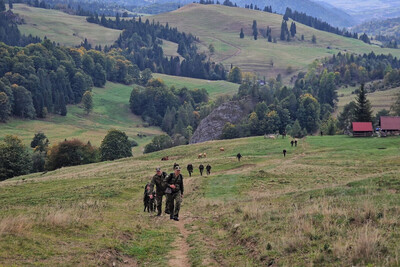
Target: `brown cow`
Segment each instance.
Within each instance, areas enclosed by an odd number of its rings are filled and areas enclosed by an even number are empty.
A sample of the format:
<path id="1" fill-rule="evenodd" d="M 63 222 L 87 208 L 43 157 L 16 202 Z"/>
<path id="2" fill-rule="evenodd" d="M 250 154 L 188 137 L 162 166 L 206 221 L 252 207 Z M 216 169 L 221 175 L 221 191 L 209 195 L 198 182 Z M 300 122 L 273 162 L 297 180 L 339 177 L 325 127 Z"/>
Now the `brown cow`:
<path id="1" fill-rule="evenodd" d="M 198 157 L 199 159 L 202 158 L 203 154 L 201 153 L 197 155 L 199 156 Z"/>
<path id="2" fill-rule="evenodd" d="M 203 157 L 206 158 L 207 156 L 207 154 L 205 153 L 203 153 Z"/>
<path id="3" fill-rule="evenodd" d="M 168 156 L 164 156 L 164 158 L 163 156 L 161 160 L 164 161 L 169 160 Z"/>
<path id="4" fill-rule="evenodd" d="M 224 150 L 223 146 L 222 148 L 221 146 L 220 151 L 223 152 Z"/>

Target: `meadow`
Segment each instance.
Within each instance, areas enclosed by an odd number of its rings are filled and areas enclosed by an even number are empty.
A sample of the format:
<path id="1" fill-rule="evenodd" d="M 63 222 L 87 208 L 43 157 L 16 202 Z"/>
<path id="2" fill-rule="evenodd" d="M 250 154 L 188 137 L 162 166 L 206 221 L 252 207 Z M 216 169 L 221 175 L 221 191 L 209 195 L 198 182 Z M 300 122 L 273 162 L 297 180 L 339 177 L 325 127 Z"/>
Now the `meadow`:
<path id="1" fill-rule="evenodd" d="M 67 105 L 68 112 L 66 117 L 50 114 L 44 119 L 31 120 L 12 118 L 9 122 L 0 124 L 0 140 L 6 135 L 11 134 L 19 136 L 28 147 L 35 133 L 41 131 L 46 135 L 52 144 L 68 139 L 77 138 L 84 142 L 90 141 L 92 145 L 99 146 L 104 137 L 111 128 L 119 129 L 138 142 L 139 146 L 134 148 L 132 152 L 141 154 L 145 144 L 149 143 L 154 135 L 158 135 L 164 133 L 157 127 L 143 127 L 144 123 L 140 117 L 133 114 L 129 108 L 129 100 L 133 85 L 129 86 L 110 82 L 107 82 L 105 88 L 93 88 L 93 101 L 94 107 L 92 112 L 87 116 L 82 105 Z M 139 138 L 137 134 L 143 134 L 147 136 L 143 138 Z"/>
<path id="2" fill-rule="evenodd" d="M 156 73 L 153 73 L 153 77 L 162 79 L 168 87 L 174 86 L 177 88 L 181 88 L 185 87 L 192 90 L 195 89 L 202 89 L 202 88 L 206 89 L 210 97 L 214 99 L 219 96 L 224 95 L 232 95 L 237 93 L 240 85 L 222 80 L 218 81 L 212 81 L 208 80 L 191 78 L 187 77 L 181 77 L 168 75 Z"/>
<path id="3" fill-rule="evenodd" d="M 390 110 L 391 105 L 396 101 L 397 94 L 400 90 L 400 88 L 396 87 L 398 88 L 393 88 L 388 90 L 382 91 L 376 91 L 372 93 L 367 93 L 367 98 L 371 103 L 372 109 L 375 113 L 383 109 Z M 356 101 L 357 94 L 352 94 L 359 86 L 357 87 L 349 87 L 345 88 L 343 87 L 338 89 L 338 98 L 337 111 L 340 112 L 342 111 L 345 105 L 352 101 Z"/>
<path id="4" fill-rule="evenodd" d="M 339 52 L 353 52 L 358 54 L 367 53 L 373 51 L 377 54 L 391 54 L 399 57 L 400 51 L 395 49 L 383 49 L 375 45 L 368 45 L 359 40 L 352 39 L 321 31 L 296 23 L 297 33 L 295 37 L 291 42 L 279 41 L 282 15 L 274 14 L 253 10 L 228 7 L 221 5 L 210 5 L 190 4 L 171 12 L 156 15 L 149 18 L 162 23 L 167 23 L 181 31 L 191 33 L 200 39 L 199 49 L 208 53 L 208 44 L 213 44 L 215 48 L 215 54 L 210 58 L 214 61 L 223 63 L 228 70 L 231 64 L 238 66 L 245 71 L 255 72 L 261 76 L 274 77 L 279 73 L 286 76 L 294 74 L 285 72 L 290 65 L 294 72 L 300 70 L 307 70 L 307 66 L 315 59 L 330 56 Z M 277 43 L 270 43 L 259 34 L 257 42 L 252 38 L 252 21 L 256 19 L 258 29 L 272 28 L 272 36 L 278 39 Z M 238 38 L 241 27 L 246 35 L 243 39 Z M 317 40 L 316 45 L 311 42 L 313 34 Z M 301 35 L 304 35 L 304 41 L 301 40 Z M 290 27 L 291 20 L 287 23 Z"/>
<path id="5" fill-rule="evenodd" d="M 54 10 L 30 7 L 30 6 L 23 4 L 14 4 L 13 12 L 20 15 L 24 20 L 26 24 L 18 25 L 18 27 L 22 34 L 37 36 L 43 39 L 46 37 L 55 42 L 67 46 L 75 46 L 79 45 L 87 38 L 88 42 L 94 47 L 96 45 L 100 45 L 103 47 L 106 45 L 112 45 L 122 31 L 105 28 L 101 26 L 87 22 L 86 17 L 70 15 L 60 11 Z"/>
<path id="6" fill-rule="evenodd" d="M 399 222 L 400 216 L 400 162 L 399 137 L 381 138 L 354 138 L 346 136 L 310 136 L 299 140 L 298 147 L 290 147 L 289 138 L 272 140 L 257 137 L 218 141 L 179 147 L 144 155 L 114 161 L 60 169 L 55 171 L 14 178 L 0 183 L 0 261 L 4 266 L 41 265 L 85 265 L 144 266 L 166 264 L 173 266 L 304 266 L 308 265 L 331 266 L 398 266 L 400 247 Z M 155 166 L 160 166 L 169 173 L 175 161 L 185 167 L 190 162 L 196 167 L 192 178 L 183 170 L 185 191 L 179 222 L 171 221 L 164 215 L 159 217 L 143 212 L 143 187 L 153 174 Z M 197 167 L 200 163 L 212 165 L 211 176 L 200 176 Z M 207 158 L 196 159 L 199 152 L 207 152 Z M 234 156 L 239 152 L 244 156 L 239 163 Z M 170 161 L 159 161 L 164 155 L 169 155 Z M 289 153 L 283 158 L 282 149 L 286 149 Z M 224 147 L 226 151 L 220 152 L 219 147 Z"/>

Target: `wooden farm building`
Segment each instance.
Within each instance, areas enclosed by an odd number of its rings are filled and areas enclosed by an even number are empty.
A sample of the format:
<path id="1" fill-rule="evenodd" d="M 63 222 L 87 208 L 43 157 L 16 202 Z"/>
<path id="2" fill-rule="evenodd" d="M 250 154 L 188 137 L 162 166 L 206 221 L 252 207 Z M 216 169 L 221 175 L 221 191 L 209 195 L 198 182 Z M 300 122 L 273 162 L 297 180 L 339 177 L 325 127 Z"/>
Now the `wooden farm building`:
<path id="1" fill-rule="evenodd" d="M 353 122 L 352 124 L 353 132 L 353 136 L 356 137 L 363 137 L 372 136 L 373 132 L 372 122 Z"/>
<path id="2" fill-rule="evenodd" d="M 399 135 L 400 133 L 400 116 L 381 116 L 380 119 L 381 126 L 380 128 L 382 132 L 386 135 L 388 134 Z"/>

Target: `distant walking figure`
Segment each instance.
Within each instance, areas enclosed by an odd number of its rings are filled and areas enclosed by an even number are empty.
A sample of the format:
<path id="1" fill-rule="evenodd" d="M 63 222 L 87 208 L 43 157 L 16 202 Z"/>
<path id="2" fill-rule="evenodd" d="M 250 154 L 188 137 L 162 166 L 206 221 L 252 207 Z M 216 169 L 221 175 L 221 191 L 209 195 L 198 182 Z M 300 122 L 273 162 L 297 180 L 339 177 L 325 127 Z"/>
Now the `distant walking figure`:
<path id="1" fill-rule="evenodd" d="M 287 152 L 284 148 L 283 152 L 284 158 L 286 156 L 286 152 Z"/>
<path id="2" fill-rule="evenodd" d="M 297 140 L 295 140 L 295 147 L 297 147 Z"/>
<path id="3" fill-rule="evenodd" d="M 202 176 L 204 168 L 204 165 L 202 164 L 199 165 L 199 169 L 201 176 Z"/>
<path id="4" fill-rule="evenodd" d="M 190 178 L 191 176 L 192 171 L 193 173 L 193 165 L 192 164 L 188 164 L 187 166 L 187 170 L 189 174 Z"/>
<path id="5" fill-rule="evenodd" d="M 290 141 L 292 148 L 294 144 L 294 141 L 292 139 L 291 142 Z"/>
<path id="6" fill-rule="evenodd" d="M 207 174 L 208 176 L 211 172 L 211 167 L 208 163 L 206 167 Z"/>
<path id="7" fill-rule="evenodd" d="M 283 132 L 282 134 L 282 138 L 283 140 L 286 136 L 286 132 Z"/>
<path id="8" fill-rule="evenodd" d="M 239 152 L 236 156 L 239 162 L 240 162 L 240 160 L 242 156 Z"/>
<path id="9" fill-rule="evenodd" d="M 323 131 L 322 132 L 321 130 L 320 135 L 323 136 Z"/>

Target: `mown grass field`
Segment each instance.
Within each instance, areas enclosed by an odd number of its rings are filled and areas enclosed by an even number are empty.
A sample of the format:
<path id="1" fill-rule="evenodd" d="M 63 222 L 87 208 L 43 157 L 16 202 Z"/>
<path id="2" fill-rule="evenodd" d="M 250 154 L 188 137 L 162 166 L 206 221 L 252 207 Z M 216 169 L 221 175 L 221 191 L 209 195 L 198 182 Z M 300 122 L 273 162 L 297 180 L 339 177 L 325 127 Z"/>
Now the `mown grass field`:
<path id="1" fill-rule="evenodd" d="M 66 117 L 51 114 L 45 119 L 35 120 L 11 119 L 9 122 L 0 124 L 0 139 L 4 138 L 5 135 L 10 134 L 16 135 L 20 137 L 26 145 L 29 145 L 35 133 L 41 131 L 46 135 L 52 144 L 54 144 L 65 139 L 77 138 L 85 142 L 89 141 L 96 146 L 100 146 L 101 142 L 109 129 L 114 128 L 126 132 L 127 135 L 139 143 L 139 146 L 134 148 L 133 152 L 141 154 L 144 145 L 151 141 L 152 137 L 162 133 L 161 129 L 154 127 L 143 127 L 143 122 L 141 118 L 130 112 L 129 105 L 129 98 L 133 87 L 115 83 L 107 82 L 105 88 L 93 88 L 93 96 L 94 110 L 87 116 L 81 105 L 69 105 L 67 108 L 68 112 Z M 137 133 L 145 134 L 148 137 L 142 138 L 138 138 Z"/>
<path id="2" fill-rule="evenodd" d="M 352 266 L 398 266 L 400 247 L 399 222 L 400 216 L 400 137 L 382 138 L 353 138 L 345 136 L 301 138 L 297 147 L 290 147 L 289 138 L 273 140 L 258 137 L 221 141 L 178 147 L 167 150 L 112 162 L 105 162 L 84 166 L 65 168 L 44 174 L 34 174 L 0 182 L 0 261 L 4 266 L 41 265 L 81 265 L 152 266 L 170 263 L 171 257 L 185 253 L 191 266 Z M 185 167 L 190 161 L 195 167 L 195 172 L 191 179 L 183 170 L 185 191 L 179 222 L 170 221 L 167 216 L 158 217 L 144 213 L 142 205 L 143 187 L 153 174 L 154 167 L 160 166 L 170 173 L 174 161 Z M 200 177 L 197 167 L 201 163 L 212 164 L 211 175 Z M 199 152 L 207 152 L 207 159 L 196 159 Z M 239 151 L 243 156 L 240 163 L 234 157 Z M 166 162 L 159 159 L 168 154 L 171 160 Z M 289 152 L 284 159 L 281 149 L 285 149 Z M 175 242 L 182 239 L 188 246 Z M 218 151 L 221 146 L 225 148 L 225 152 Z"/>
<path id="3" fill-rule="evenodd" d="M 184 77 L 173 76 L 164 74 L 154 73 L 153 77 L 162 79 L 168 87 L 174 86 L 177 88 L 181 88 L 185 87 L 189 89 L 202 89 L 202 88 L 206 89 L 212 99 L 222 95 L 232 95 L 238 93 L 239 84 L 237 84 L 225 81 L 214 81 Z"/>
<path id="4" fill-rule="evenodd" d="M 390 110 L 391 105 L 395 102 L 397 95 L 400 91 L 400 87 L 387 90 L 383 91 L 376 91 L 372 93 L 367 93 L 367 98 L 371 103 L 372 109 L 375 113 L 383 109 Z M 350 103 L 352 101 L 356 101 L 357 94 L 351 94 L 355 90 L 360 86 L 356 87 L 340 88 L 338 91 L 338 111 L 341 112 L 346 104 Z"/>
<path id="5" fill-rule="evenodd" d="M 14 4 L 13 12 L 20 15 L 24 20 L 26 24 L 18 25 L 18 27 L 22 34 L 37 36 L 43 39 L 45 36 L 51 40 L 66 46 L 77 46 L 86 38 L 93 47 L 96 45 L 102 45 L 102 47 L 113 44 L 114 42 L 122 31 L 105 28 L 101 26 L 87 22 L 86 17 L 70 15 L 60 11 L 54 10 L 30 7 L 30 6 L 23 4 Z"/>
<path id="6" fill-rule="evenodd" d="M 209 44 L 213 44 L 216 51 L 212 59 L 217 62 L 222 62 L 229 70 L 230 64 L 237 66 L 246 71 L 253 71 L 268 77 L 275 76 L 279 73 L 287 75 L 286 70 L 289 65 L 295 70 L 306 70 L 307 66 L 315 59 L 333 55 L 339 52 L 369 53 L 373 51 L 377 54 L 386 54 L 390 53 L 395 56 L 400 56 L 400 51 L 395 49 L 384 49 L 366 44 L 359 40 L 347 38 L 321 31 L 296 23 L 297 31 L 295 41 L 289 42 L 279 40 L 282 19 L 281 15 L 240 8 L 233 8 L 220 5 L 209 5 L 191 4 L 174 11 L 150 17 L 162 23 L 168 22 L 170 26 L 179 28 L 178 30 L 190 33 L 200 38 L 199 48 L 204 51 L 208 50 Z M 253 19 L 257 21 L 258 29 L 264 29 L 268 26 L 272 28 L 272 35 L 277 38 L 278 43 L 269 43 L 260 34 L 257 41 L 253 40 L 252 33 L 252 27 Z M 240 28 L 244 28 L 245 38 L 239 39 Z M 317 41 L 316 45 L 311 42 L 312 35 L 316 35 Z M 304 35 L 305 40 L 301 42 L 301 35 Z M 271 59 L 275 63 L 271 66 Z M 287 23 L 290 27 L 291 20 Z"/>

